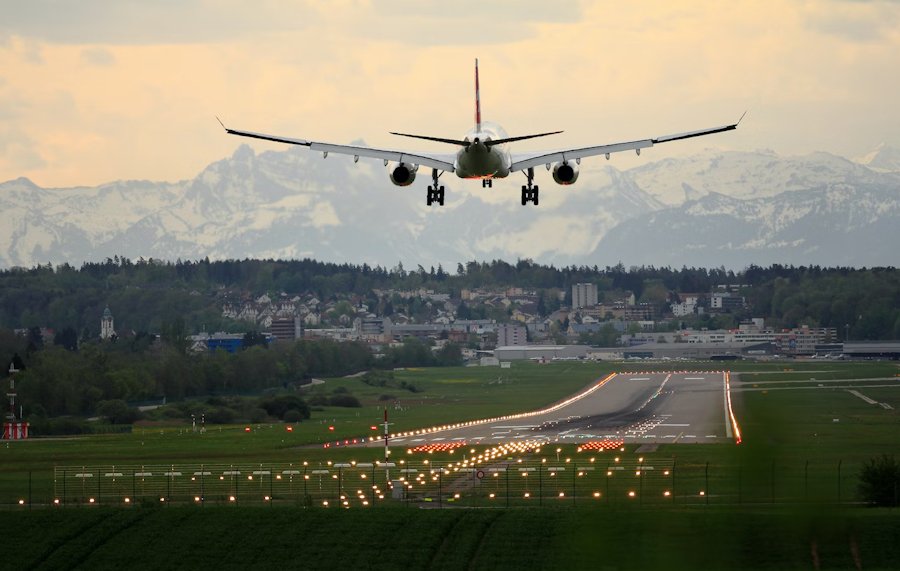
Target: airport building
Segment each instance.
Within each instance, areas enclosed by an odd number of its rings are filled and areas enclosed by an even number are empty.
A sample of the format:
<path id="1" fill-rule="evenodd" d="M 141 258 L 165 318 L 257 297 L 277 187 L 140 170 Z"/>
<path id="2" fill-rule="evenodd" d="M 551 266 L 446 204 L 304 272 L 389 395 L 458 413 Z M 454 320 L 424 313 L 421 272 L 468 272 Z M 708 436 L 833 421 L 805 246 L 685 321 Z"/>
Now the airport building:
<path id="1" fill-rule="evenodd" d="M 525 326 L 517 324 L 502 324 L 497 327 L 497 347 L 514 346 L 527 345 L 527 331 Z"/>
<path id="2" fill-rule="evenodd" d="M 203 333 L 187 337 L 191 343 L 192 351 L 201 352 L 205 350 L 211 352 L 218 350 L 223 350 L 229 353 L 234 353 L 243 348 L 245 334 L 242 333 L 232 334 L 221 332 L 211 334 Z M 273 341 L 274 337 L 268 333 L 263 333 L 267 345 Z"/>
<path id="3" fill-rule="evenodd" d="M 598 305 L 598 290 L 596 284 L 590 283 L 581 283 L 572 285 L 572 305 L 573 309 L 577 309 L 587 307 L 592 307 Z"/>
<path id="4" fill-rule="evenodd" d="M 900 340 L 895 340 L 891 341 L 845 341 L 843 345 L 843 354 L 848 357 L 862 359 L 889 359 L 896 360 L 900 359 Z"/>
<path id="5" fill-rule="evenodd" d="M 494 351 L 494 356 L 500 361 L 525 360 L 541 360 L 545 361 L 565 359 L 582 359 L 586 358 L 590 348 L 583 345 L 523 345 L 521 346 L 499 346 Z"/>
<path id="6" fill-rule="evenodd" d="M 279 341 L 294 341 L 303 337 L 302 321 L 300 317 L 296 316 L 297 317 L 279 318 L 273 319 L 269 328 L 269 331 L 274 338 Z"/>
<path id="7" fill-rule="evenodd" d="M 356 332 L 359 339 L 366 341 L 383 342 L 389 342 L 392 338 L 393 333 L 392 330 L 393 325 L 391 319 L 386 317 L 367 316 L 369 317 L 357 317 L 353 323 L 353 328 Z"/>
<path id="8" fill-rule="evenodd" d="M 756 344 L 727 342 L 715 342 L 711 343 L 649 343 L 623 349 L 622 354 L 624 358 L 661 359 L 714 360 L 726 360 L 747 357 L 761 357 L 774 354 L 775 347 L 770 343 L 762 343 Z"/>

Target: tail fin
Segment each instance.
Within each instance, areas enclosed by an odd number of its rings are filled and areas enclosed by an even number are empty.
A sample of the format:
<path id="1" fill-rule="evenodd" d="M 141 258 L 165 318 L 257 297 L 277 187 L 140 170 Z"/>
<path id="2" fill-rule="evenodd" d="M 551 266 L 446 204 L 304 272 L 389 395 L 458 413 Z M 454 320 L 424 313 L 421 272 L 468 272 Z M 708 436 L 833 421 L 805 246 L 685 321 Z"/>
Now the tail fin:
<path id="1" fill-rule="evenodd" d="M 482 124 L 481 119 L 480 96 L 479 83 L 478 64 L 478 60 L 476 57 L 475 62 L 475 130 L 480 133 Z"/>

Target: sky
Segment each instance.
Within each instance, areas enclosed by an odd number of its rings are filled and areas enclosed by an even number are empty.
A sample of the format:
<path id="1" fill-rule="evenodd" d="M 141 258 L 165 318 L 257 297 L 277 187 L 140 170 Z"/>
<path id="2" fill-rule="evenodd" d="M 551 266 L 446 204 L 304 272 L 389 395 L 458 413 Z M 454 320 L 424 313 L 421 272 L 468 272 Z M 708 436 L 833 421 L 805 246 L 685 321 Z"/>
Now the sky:
<path id="1" fill-rule="evenodd" d="M 459 138 L 473 125 L 473 59 L 480 58 L 483 118 L 502 124 L 510 136 L 564 129 L 553 138 L 519 143 L 518 150 L 552 150 L 638 139 L 728 124 L 750 110 L 738 131 L 650 148 L 640 157 L 613 158 L 619 168 L 712 148 L 738 150 L 769 149 L 788 156 L 823 151 L 849 157 L 861 156 L 880 144 L 900 145 L 900 2 L 825 0 L 644 1 L 639 2 L 512 0 L 439 2 L 385 1 L 173 0 L 0 0 L 0 182 L 24 176 L 45 187 L 91 186 L 118 179 L 184 180 L 249 141 L 226 135 L 214 118 L 219 115 L 230 127 L 335 143 L 364 142 L 374 147 L 450 153 L 444 145 L 397 139 L 389 130 Z M 252 141 L 254 150 L 283 149 L 285 145 Z"/>

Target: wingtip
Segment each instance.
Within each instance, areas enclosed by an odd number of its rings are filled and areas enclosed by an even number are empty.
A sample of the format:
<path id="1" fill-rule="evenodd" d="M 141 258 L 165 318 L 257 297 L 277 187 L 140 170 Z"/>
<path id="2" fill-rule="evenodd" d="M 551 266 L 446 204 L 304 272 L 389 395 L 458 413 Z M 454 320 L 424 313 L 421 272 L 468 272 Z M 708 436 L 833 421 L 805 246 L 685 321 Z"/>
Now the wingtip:
<path id="1" fill-rule="evenodd" d="M 739 119 L 735 125 L 736 126 L 740 125 L 740 124 L 747 114 L 749 110 L 749 109 L 744 111 Z"/>
<path id="2" fill-rule="evenodd" d="M 216 119 L 220 124 L 224 130 L 228 131 L 227 127 L 224 124 L 218 116 L 215 116 Z"/>

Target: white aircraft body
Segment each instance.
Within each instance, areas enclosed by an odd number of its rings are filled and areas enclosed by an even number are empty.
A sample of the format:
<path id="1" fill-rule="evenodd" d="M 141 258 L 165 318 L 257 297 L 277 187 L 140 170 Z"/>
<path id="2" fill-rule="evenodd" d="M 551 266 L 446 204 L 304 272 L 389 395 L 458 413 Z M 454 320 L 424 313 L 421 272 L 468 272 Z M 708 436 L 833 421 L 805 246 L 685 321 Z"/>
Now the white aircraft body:
<path id="1" fill-rule="evenodd" d="M 439 185 L 439 177 L 445 172 L 455 173 L 461 179 L 481 179 L 483 187 L 492 187 L 493 178 L 504 178 L 515 172 L 523 172 L 527 182 L 522 187 L 521 202 L 523 206 L 531 202 L 536 206 L 539 201 L 539 187 L 534 184 L 534 167 L 541 165 L 552 171 L 552 177 L 557 184 L 566 185 L 574 183 L 578 177 L 581 158 L 604 155 L 608 161 L 612 153 L 633 150 L 639 155 L 642 149 L 661 143 L 702 136 L 736 129 L 740 121 L 729 125 L 640 140 L 519 156 L 511 154 L 507 143 L 561 133 L 561 131 L 511 137 L 498 125 L 481 120 L 478 59 L 475 63 L 475 126 L 461 140 L 402 133 L 390 134 L 450 144 L 460 147 L 454 157 L 320 142 L 231 129 L 222 125 L 228 134 L 305 146 L 326 156 L 330 153 L 352 155 L 355 163 L 360 157 L 381 159 L 388 168 L 390 181 L 397 186 L 408 186 L 414 182 L 419 166 L 430 167 L 433 184 L 427 188 L 427 204 L 444 204 L 444 187 Z"/>

